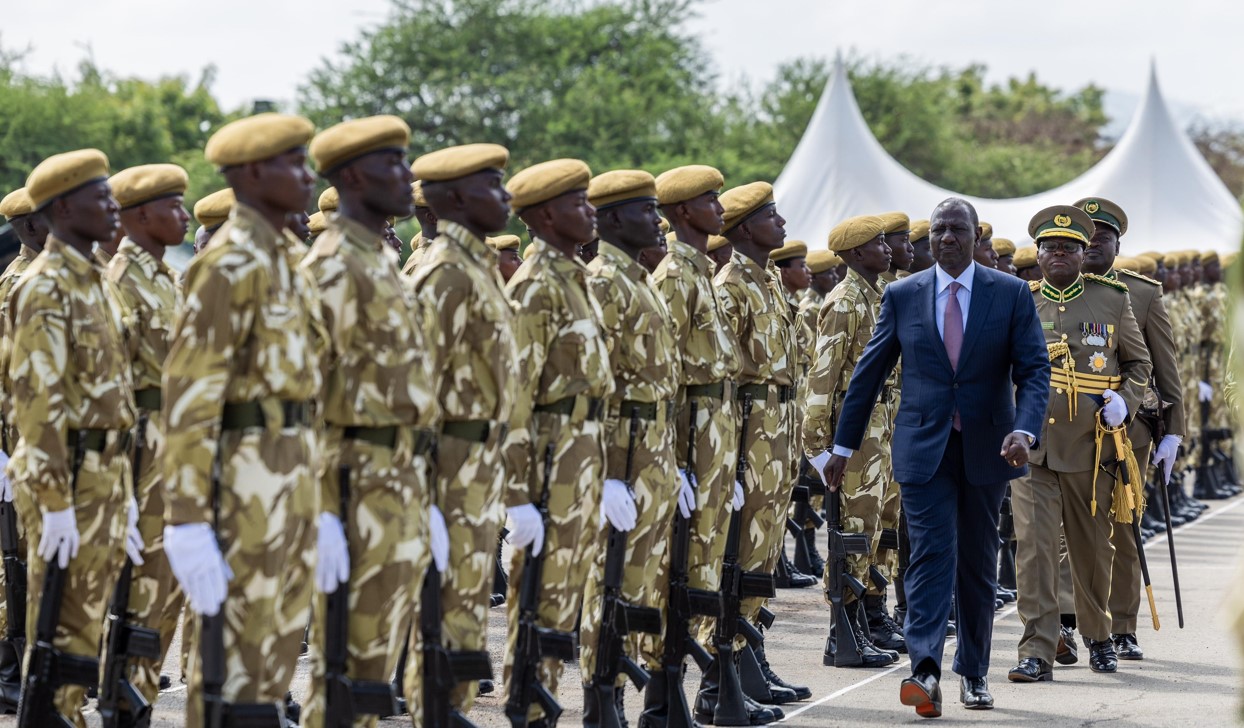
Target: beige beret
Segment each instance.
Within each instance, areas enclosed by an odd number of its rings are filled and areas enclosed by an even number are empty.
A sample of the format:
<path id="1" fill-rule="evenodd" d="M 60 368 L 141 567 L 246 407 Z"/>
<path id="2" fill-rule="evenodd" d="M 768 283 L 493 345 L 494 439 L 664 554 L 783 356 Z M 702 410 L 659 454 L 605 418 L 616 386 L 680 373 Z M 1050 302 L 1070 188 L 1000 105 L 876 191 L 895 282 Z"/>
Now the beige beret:
<path id="1" fill-rule="evenodd" d="M 911 231 L 909 237 L 912 242 L 929 237 L 930 222 L 927 218 L 911 222 Z"/>
<path id="2" fill-rule="evenodd" d="M 184 194 L 189 182 L 188 175 L 182 167 L 174 164 L 152 164 L 128 168 L 112 176 L 109 181 L 113 195 L 121 209 L 135 207 L 161 198 Z"/>
<path id="3" fill-rule="evenodd" d="M 509 250 L 518 250 L 521 245 L 521 241 L 520 236 L 509 234 L 487 237 L 485 242 L 496 251 Z"/>
<path id="4" fill-rule="evenodd" d="M 331 212 L 337 210 L 339 206 L 339 194 L 335 187 L 329 187 L 321 193 L 318 199 L 317 206 L 321 212 Z"/>
<path id="5" fill-rule="evenodd" d="M 992 238 L 993 232 L 993 228 L 991 224 L 987 222 L 981 221 L 978 223 L 981 230 L 981 240 L 987 240 Z"/>
<path id="6" fill-rule="evenodd" d="M 1025 268 L 1032 267 L 1037 265 L 1037 249 L 1035 245 L 1030 245 L 1017 248 L 1013 257 L 1012 263 L 1018 271 Z"/>
<path id="7" fill-rule="evenodd" d="M 326 230 L 328 222 L 324 213 L 319 210 L 309 216 L 307 224 L 310 235 L 318 235 Z"/>
<path id="8" fill-rule="evenodd" d="M 439 182 L 455 180 L 488 169 L 504 170 L 509 160 L 509 152 L 504 146 L 487 143 L 477 143 L 451 147 L 424 154 L 415 160 L 411 168 L 414 175 L 417 179 L 427 182 Z"/>
<path id="9" fill-rule="evenodd" d="M 636 200 L 651 200 L 655 202 L 657 197 L 655 180 L 650 173 L 640 170 L 613 170 L 596 176 L 591 179 L 588 189 L 589 200 L 593 206 L 599 209 Z"/>
<path id="10" fill-rule="evenodd" d="M 1157 264 L 1155 260 L 1151 258 L 1143 256 L 1137 256 L 1132 259 L 1136 266 L 1135 270 L 1140 273 L 1147 276 L 1155 275 L 1157 271 Z"/>
<path id="11" fill-rule="evenodd" d="M 314 124 L 304 117 L 268 112 L 241 119 L 225 125 L 210 137 L 205 148 L 205 158 L 211 163 L 222 168 L 270 159 L 296 148 L 306 145 L 314 133 Z"/>
<path id="12" fill-rule="evenodd" d="M 708 165 L 687 165 L 666 171 L 656 178 L 656 187 L 659 204 L 664 205 L 680 203 L 694 198 L 711 191 L 720 190 L 724 184 L 724 178 L 720 171 Z"/>
<path id="13" fill-rule="evenodd" d="M 406 150 L 409 144 L 410 128 L 401 118 L 390 115 L 379 115 L 342 122 L 322 131 L 312 139 L 308 151 L 321 174 L 329 173 L 345 164 L 365 155 L 382 150 Z"/>
<path id="14" fill-rule="evenodd" d="M 834 227 L 829 233 L 828 244 L 831 251 L 839 253 L 849 251 L 872 241 L 883 234 L 884 224 L 880 217 L 873 216 L 856 216 L 843 221 Z"/>
<path id="15" fill-rule="evenodd" d="M 769 257 L 773 262 L 778 262 L 801 257 L 806 258 L 808 254 L 807 244 L 802 241 L 796 240 L 785 241 L 783 246 L 775 251 L 771 251 Z"/>
<path id="16" fill-rule="evenodd" d="M 750 215 L 774 201 L 772 187 L 768 182 L 758 181 L 727 190 L 721 195 L 719 200 L 724 209 L 722 230 L 723 234 L 744 221 Z"/>
<path id="17" fill-rule="evenodd" d="M 730 242 L 726 237 L 719 235 L 709 235 L 707 243 L 707 251 L 712 252 L 730 244 Z"/>
<path id="18" fill-rule="evenodd" d="M 428 204 L 422 190 L 422 181 L 416 180 L 411 184 L 412 194 L 412 200 L 414 205 L 418 207 L 428 207 Z"/>
<path id="19" fill-rule="evenodd" d="M 1137 257 L 1146 257 L 1155 261 L 1155 263 L 1160 263 L 1164 262 L 1165 256 L 1164 254 L 1156 251 L 1150 251 L 1146 252 L 1138 253 Z"/>
<path id="20" fill-rule="evenodd" d="M 832 252 L 827 250 L 813 250 L 808 253 L 806 260 L 807 265 L 813 274 L 823 273 L 844 263 L 839 256 Z"/>
<path id="21" fill-rule="evenodd" d="M 33 169 L 27 180 L 26 189 L 36 210 L 41 209 L 52 200 L 93 182 L 107 179 L 109 174 L 108 159 L 104 153 L 95 149 L 84 149 L 50 156 Z"/>
<path id="22" fill-rule="evenodd" d="M 993 238 L 992 243 L 992 248 L 997 256 L 1001 256 L 1014 255 L 1016 248 L 1015 244 L 1010 239 L 1002 238 Z"/>
<path id="23" fill-rule="evenodd" d="M 886 235 L 911 231 L 909 216 L 902 212 L 889 212 L 877 216 L 882 220 L 883 226 L 883 231 Z"/>
<path id="24" fill-rule="evenodd" d="M 512 196 L 511 206 L 518 212 L 530 207 L 553 199 L 570 191 L 588 189 L 591 173 L 589 166 L 583 161 L 575 159 L 558 159 L 540 163 L 529 167 L 513 175 L 505 186 Z"/>
<path id="25" fill-rule="evenodd" d="M 216 228 L 226 221 L 236 201 L 235 194 L 231 188 L 225 188 L 202 198 L 195 203 L 193 213 L 196 220 L 200 225 L 208 229 Z"/>
<path id="26" fill-rule="evenodd" d="M 1220 261 L 1219 254 L 1215 251 L 1210 251 L 1202 252 L 1200 255 L 1200 262 L 1204 265 L 1213 262 Z"/>
<path id="27" fill-rule="evenodd" d="M 6 195 L 0 202 L 0 214 L 4 215 L 7 220 L 11 220 L 32 213 L 35 209 L 32 201 L 24 186 Z"/>

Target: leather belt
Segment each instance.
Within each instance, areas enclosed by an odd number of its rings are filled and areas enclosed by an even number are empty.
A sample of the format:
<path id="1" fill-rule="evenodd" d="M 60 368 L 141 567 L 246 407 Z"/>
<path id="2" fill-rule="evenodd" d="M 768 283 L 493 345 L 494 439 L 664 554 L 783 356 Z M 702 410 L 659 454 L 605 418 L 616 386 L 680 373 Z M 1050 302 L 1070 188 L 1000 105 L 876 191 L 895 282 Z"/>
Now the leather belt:
<path id="1" fill-rule="evenodd" d="M 644 402 L 632 400 L 623 400 L 620 405 L 619 412 L 619 417 L 623 419 L 629 419 L 633 412 L 641 419 L 656 420 L 663 409 L 667 420 L 672 418 L 674 401 L 658 402 Z"/>
<path id="2" fill-rule="evenodd" d="M 751 395 L 754 403 L 768 402 L 770 391 L 776 392 L 777 397 L 777 404 L 784 404 L 794 399 L 795 388 L 789 385 L 765 384 L 745 384 L 739 386 L 737 390 L 736 399 L 740 401 L 747 395 Z"/>
<path id="3" fill-rule="evenodd" d="M 441 431 L 442 435 L 468 441 L 482 443 L 487 441 L 492 430 L 493 423 L 489 420 L 464 420 L 462 421 L 447 421 L 443 423 Z"/>
<path id="4" fill-rule="evenodd" d="M 162 405 L 162 393 L 160 388 L 156 387 L 151 387 L 134 391 L 134 395 L 136 406 L 140 409 L 151 411 L 157 411 L 161 409 Z"/>
<path id="5" fill-rule="evenodd" d="M 726 381 L 718 381 L 706 384 L 690 385 L 686 386 L 686 394 L 688 398 L 698 398 L 703 397 L 721 400 L 725 397 Z"/>
<path id="6" fill-rule="evenodd" d="M 79 437 L 82 437 L 82 444 L 85 449 L 97 452 L 103 452 L 107 444 L 108 433 L 112 430 L 102 429 L 84 429 L 78 430 L 70 429 L 68 432 L 68 441 L 71 448 L 76 447 Z"/>
<path id="7" fill-rule="evenodd" d="M 534 412 L 548 413 L 566 416 L 570 416 L 574 414 L 576 406 L 583 396 L 570 396 L 545 404 L 538 404 L 533 407 Z M 604 401 L 599 398 L 587 398 L 585 420 L 594 421 L 600 420 L 604 410 Z"/>
<path id="8" fill-rule="evenodd" d="M 267 420 L 260 401 L 225 403 L 222 413 L 221 423 L 224 430 L 238 430 L 257 427 L 267 427 Z M 281 428 L 310 425 L 311 417 L 311 404 L 306 401 L 293 401 L 283 400 L 279 402 L 282 416 Z"/>
<path id="9" fill-rule="evenodd" d="M 343 436 L 347 439 L 363 441 L 379 446 L 394 449 L 398 441 L 398 436 L 403 428 L 394 425 L 376 427 L 356 426 L 348 426 L 343 428 Z M 413 448 L 416 454 L 426 454 L 430 452 L 435 440 L 435 434 L 430 430 L 418 428 L 411 428 L 414 434 L 414 443 Z"/>

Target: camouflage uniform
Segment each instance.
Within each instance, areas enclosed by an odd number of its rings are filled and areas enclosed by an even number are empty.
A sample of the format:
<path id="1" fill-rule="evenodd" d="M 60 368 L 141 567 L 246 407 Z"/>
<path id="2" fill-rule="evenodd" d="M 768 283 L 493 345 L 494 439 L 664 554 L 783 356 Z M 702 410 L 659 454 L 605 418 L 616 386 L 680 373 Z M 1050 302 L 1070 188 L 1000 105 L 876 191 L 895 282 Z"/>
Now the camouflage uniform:
<path id="1" fill-rule="evenodd" d="M 401 274 L 409 278 L 414 276 L 417 268 L 424 259 L 431 244 L 432 240 L 424 237 L 421 231 L 410 242 L 410 253 L 401 270 Z"/>
<path id="2" fill-rule="evenodd" d="M 812 457 L 831 448 L 836 416 L 858 360 L 872 335 L 879 307 L 880 293 L 857 272 L 850 269 L 842 281 L 827 297 L 818 324 L 817 359 L 810 376 L 810 396 L 804 423 L 804 447 L 808 456 Z M 842 490 L 842 530 L 847 533 L 865 533 L 873 537 L 878 533 L 882 498 L 892 479 L 888 433 L 891 425 L 888 407 L 881 405 L 873 408 L 861 447 L 848 460 Z M 848 559 L 852 575 L 875 590 L 867 575 L 872 555 L 851 555 Z M 855 596 L 849 590 L 845 599 L 852 602 Z M 828 590 L 828 569 L 824 579 Z"/>
<path id="3" fill-rule="evenodd" d="M 32 647 L 47 565 L 36 553 L 44 513 L 74 508 L 81 539 L 79 554 L 70 561 L 54 646 L 63 652 L 95 658 L 115 577 L 122 564 L 127 508 L 133 491 L 121 465 L 127 457 L 125 432 L 134 424 L 133 397 L 128 362 L 123 350 L 120 321 L 106 299 L 99 269 L 77 250 L 50 235 L 44 250 L 31 264 L 14 289 L 6 323 L 12 339 L 9 369 L 14 422 L 22 435 L 9 466 L 17 508 L 28 536 L 28 565 L 27 644 Z M 79 726 L 86 726 L 81 712 L 84 688 L 70 685 L 57 690 L 58 711 Z M 75 481 L 73 469 L 76 443 L 85 439 L 84 457 Z M 103 431 L 84 438 L 78 434 L 88 430 Z"/>
<path id="4" fill-rule="evenodd" d="M 637 513 L 637 526 L 626 534 L 626 555 L 621 590 L 623 600 L 660 608 L 669 585 L 660 586 L 658 577 L 668 547 L 669 527 L 680 486 L 674 467 L 673 403 L 680 374 L 676 345 L 669 327 L 665 306 L 651 285 L 648 273 L 637 262 L 611 243 L 601 241 L 598 255 L 589 265 L 588 286 L 601 307 L 603 330 L 616 389 L 609 399 L 605 424 L 605 479 L 625 480 L 631 412 L 636 406 L 641 410 L 633 457 L 632 483 Z M 608 528 L 597 528 L 594 566 L 585 592 L 581 633 L 581 671 L 586 685 L 595 671 L 602 612 L 603 578 Z M 651 665 L 662 649 L 660 635 L 644 635 L 643 644 Z M 630 652 L 639 654 L 639 634 L 632 635 Z"/>
<path id="5" fill-rule="evenodd" d="M 1198 382 L 1204 381 L 1205 373 L 1202 366 L 1201 347 L 1204 324 L 1201 320 L 1200 293 L 1197 287 L 1180 288 L 1173 297 L 1177 302 L 1175 309 L 1179 316 L 1179 323 L 1172 323 L 1180 350 L 1180 372 L 1183 388 L 1183 399 L 1185 414 L 1186 435 L 1183 442 L 1184 457 L 1181 466 L 1185 469 L 1194 469 L 1199 462 L 1201 446 L 1201 420 Z"/>
<path id="6" fill-rule="evenodd" d="M 748 467 L 744 481 L 744 505 L 740 514 L 742 529 L 738 561 L 742 570 L 771 573 L 776 565 L 781 542 L 781 524 L 788 504 L 791 479 L 790 405 L 794 396 L 794 373 L 791 361 L 793 338 L 788 320 L 789 308 L 775 286 L 780 285 L 769 269 L 744 256 L 736 254 L 716 275 L 714 283 L 724 319 L 739 343 L 741 355 L 739 400 L 750 393 L 754 399 L 747 430 L 743 435 Z M 743 600 L 740 613 L 754 623 L 764 598 L 750 597 Z M 709 645 L 715 626 L 714 620 L 706 619 L 700 633 L 700 641 Z"/>
<path id="7" fill-rule="evenodd" d="M 161 411 L 161 375 L 168 352 L 170 331 L 181 304 L 181 295 L 173 270 L 127 237 L 122 241 L 105 274 L 110 298 L 121 314 L 127 359 L 132 369 L 132 378 L 140 424 L 145 423 L 135 434 L 143 437 L 139 469 L 133 476 L 139 511 L 138 529 L 145 545 L 142 565 L 134 565 L 127 618 L 134 623 L 160 631 L 161 653 L 158 659 L 130 658 L 130 682 L 154 705 L 159 689 L 159 675 L 164 656 L 163 651 L 171 642 L 183 599 L 163 551 L 163 534 L 165 507 L 163 468 L 164 428 Z"/>
<path id="8" fill-rule="evenodd" d="M 514 436 L 508 446 L 509 482 L 504 500 L 508 507 L 540 502 L 545 483 L 544 456 L 547 446 L 553 445 L 553 471 L 549 474 L 548 517 L 545 530 L 538 616 L 540 626 L 567 633 L 575 630 L 600 528 L 598 511 L 604 467 L 603 404 L 614 388 L 606 345 L 600 329 L 601 311 L 588 291 L 586 266 L 537 238 L 532 241 L 532 251 L 506 287 L 515 308 L 515 336 L 518 342 L 520 383 L 513 414 Z M 515 549 L 508 584 L 507 613 L 509 626 L 504 676 L 508 685 L 515 650 L 526 549 Z M 559 659 L 545 659 L 540 670 L 540 681 L 555 694 L 563 667 Z M 536 720 L 543 712 L 534 706 L 529 717 Z"/>
<path id="9" fill-rule="evenodd" d="M 880 549 L 880 542 L 883 531 L 888 530 L 897 532 L 900 524 L 901 506 L 901 495 L 900 484 L 891 476 L 882 497 L 878 526 L 873 539 L 873 560 L 879 570 L 888 580 L 893 581 L 898 568 L 898 549 Z M 885 408 L 887 424 L 885 439 L 888 443 L 892 439 L 894 419 L 898 411 L 900 403 L 902 363 L 898 362 L 883 387 L 881 399 L 877 406 Z M 886 271 L 878 276 L 878 291 L 882 293 L 887 285 L 907 275 L 907 271 Z M 870 595 L 882 595 L 884 590 L 877 587 L 875 583 L 867 581 Z"/>
<path id="10" fill-rule="evenodd" d="M 734 402 L 735 382 L 741 367 L 739 348 L 712 287 L 712 264 L 706 255 L 687 244 L 672 238 L 668 243 L 668 253 L 653 272 L 653 284 L 665 302 L 677 350 L 683 365 L 677 401 L 681 407 L 675 428 L 675 458 L 679 468 L 686 468 L 696 481 L 696 509 L 691 515 L 688 563 L 688 586 L 713 591 L 720 589 L 721 568 L 733 497 L 738 441 L 738 415 Z M 693 397 L 697 407 L 695 464 L 686 463 L 690 423 L 688 406 Z M 697 631 L 701 620 L 698 616 L 692 632 Z"/>
<path id="11" fill-rule="evenodd" d="M 796 449 L 796 456 L 802 456 L 801 444 L 803 439 L 803 420 L 810 394 L 808 375 L 817 356 L 816 349 L 817 338 L 816 334 L 819 316 L 826 297 L 809 287 L 799 294 L 798 313 L 810 330 L 810 337 L 807 343 L 807 364 L 797 397 L 799 408 L 796 420 L 798 427 L 798 437 L 792 439 Z M 825 496 L 823 490 L 810 497 L 809 507 L 814 512 L 823 514 L 825 507 Z M 800 525 L 807 529 L 815 529 L 816 525 L 809 517 Z"/>
<path id="12" fill-rule="evenodd" d="M 428 473 L 433 427 L 439 425 L 440 410 L 433 393 L 422 324 L 417 306 L 398 273 L 396 255 L 379 236 L 349 218 L 334 214 L 303 260 L 303 270 L 315 278 L 323 320 L 330 344 L 322 362 L 324 438 L 319 476 L 323 510 L 340 517 L 347 533 L 351 579 L 338 588 L 349 589 L 346 674 L 352 679 L 385 682 L 392 676 L 405 637 L 406 617 L 415 598 L 416 576 L 425 573 L 428 562 Z M 303 723 L 311 728 L 323 726 L 327 596 L 316 594 L 311 634 L 312 678 Z M 349 468 L 348 511 L 341 512 L 341 469 Z M 355 721 L 356 726 L 374 726 L 377 719 L 373 716 Z"/>
<path id="13" fill-rule="evenodd" d="M 1216 429 L 1226 428 L 1230 426 L 1223 402 L 1222 394 L 1224 386 L 1226 330 L 1226 305 L 1227 297 L 1225 285 L 1220 282 L 1213 284 L 1207 284 L 1203 286 L 1201 314 L 1202 333 L 1201 369 L 1204 374 L 1204 380 L 1213 388 L 1214 396 L 1210 404 L 1209 427 Z"/>
<path id="14" fill-rule="evenodd" d="M 228 672 L 222 695 L 227 702 L 279 704 L 292 678 L 310 608 L 310 588 L 293 590 L 287 584 L 312 582 L 310 570 L 315 562 L 314 520 L 321 509 L 319 489 L 313 483 L 315 440 L 307 410 L 320 387 L 315 334 L 319 314 L 308 279 L 295 268 L 303 244 L 286 231 L 277 231 L 253 209 L 239 202 L 203 252 L 191 262 L 185 277 L 185 304 L 175 326 L 170 352 L 165 364 L 163 416 L 166 426 L 166 520 L 173 525 L 214 521 L 213 465 L 220 464 L 217 534 L 233 576 L 222 611 Z M 200 654 L 195 651 L 188 680 L 187 725 L 198 726 L 202 719 Z"/>
<path id="15" fill-rule="evenodd" d="M 423 314 L 425 331 L 429 333 L 430 367 L 438 378 L 436 386 L 444 420 L 438 443 L 434 500 L 445 516 L 449 534 L 449 572 L 442 575 L 441 598 L 443 614 L 442 637 L 447 650 L 486 650 L 486 627 L 498 533 L 504 516 L 500 503 L 505 476 L 501 456 L 517 384 L 513 364 L 517 359 L 512 313 L 499 276 L 495 251 L 458 224 L 445 220 L 411 281 Z M 450 701 L 465 714 L 473 703 L 478 684 L 470 681 L 456 686 Z M 423 701 L 417 682 L 420 670 L 408 665 L 404 687 L 410 706 Z M 422 647 L 417 621 L 411 632 L 409 659 L 417 665 Z"/>

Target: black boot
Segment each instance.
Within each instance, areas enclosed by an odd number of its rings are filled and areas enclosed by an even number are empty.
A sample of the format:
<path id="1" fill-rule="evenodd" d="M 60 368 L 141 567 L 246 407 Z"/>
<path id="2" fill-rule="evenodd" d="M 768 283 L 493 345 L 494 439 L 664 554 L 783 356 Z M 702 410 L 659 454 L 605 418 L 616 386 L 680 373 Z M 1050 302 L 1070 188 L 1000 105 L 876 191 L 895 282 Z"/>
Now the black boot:
<path id="1" fill-rule="evenodd" d="M 664 671 L 652 672 L 651 677 L 644 690 L 643 699 L 643 708 L 637 723 L 638 728 L 665 728 L 668 721 L 668 699 L 669 683 L 667 675 Z"/>
<path id="2" fill-rule="evenodd" d="M 726 725 L 715 723 L 714 716 L 717 706 L 719 694 L 719 677 L 717 665 L 713 663 L 705 672 L 702 678 L 694 705 L 694 716 L 696 720 L 712 725 Z M 779 709 L 762 706 L 744 697 L 744 708 L 747 714 L 746 718 L 749 724 L 753 726 L 766 725 L 775 722 L 779 719 L 775 711 Z"/>
<path id="3" fill-rule="evenodd" d="M 766 657 L 765 648 L 763 642 L 755 651 L 755 655 L 762 673 L 769 684 L 771 690 L 776 686 L 793 692 L 797 700 L 806 700 L 811 698 L 812 694 L 809 687 L 791 684 L 779 677 L 772 669 Z"/>
<path id="4" fill-rule="evenodd" d="M 502 557 L 502 547 L 503 537 L 498 539 L 496 555 L 494 566 L 494 582 L 490 602 L 490 606 L 495 607 L 505 604 L 508 585 L 508 577 L 504 569 Z"/>
<path id="5" fill-rule="evenodd" d="M 483 695 L 491 694 L 495 689 L 495 684 L 493 680 L 489 679 L 482 679 L 479 681 L 478 694 Z"/>
<path id="6" fill-rule="evenodd" d="M 4 640 L 0 642 L 0 714 L 11 714 L 16 713 L 18 706 L 21 689 L 21 658 L 12 642 Z"/>
<path id="7" fill-rule="evenodd" d="M 907 649 L 901 628 L 886 611 L 884 595 L 866 595 L 864 599 L 864 607 L 870 639 L 877 648 L 883 650 L 890 650 L 900 653 L 907 653 Z"/>
<path id="8" fill-rule="evenodd" d="M 795 693 L 780 686 L 769 683 L 762 671 L 756 653 L 749 644 L 744 648 L 740 654 L 739 666 L 740 678 L 744 693 L 748 698 L 758 703 L 768 705 L 780 705 L 793 702 L 797 699 Z"/>
<path id="9" fill-rule="evenodd" d="M 301 704 L 294 700 L 292 696 L 292 692 L 287 691 L 284 700 L 284 709 L 285 717 L 290 724 L 296 725 L 300 723 L 301 709 Z"/>
<path id="10" fill-rule="evenodd" d="M 853 615 L 857 613 L 855 605 L 849 605 L 844 608 L 847 616 L 847 624 L 838 625 L 836 618 L 832 625 L 823 656 L 823 664 L 827 666 L 842 667 L 883 667 L 892 664 L 897 658 L 896 653 L 881 652 L 874 647 L 865 634 L 854 622 Z M 839 648 L 837 637 L 838 629 L 849 630 L 854 636 L 859 651 L 852 651 L 845 647 Z"/>
<path id="11" fill-rule="evenodd" d="M 862 634 L 867 642 L 876 650 L 881 653 L 890 657 L 892 662 L 897 662 L 899 658 L 899 654 L 897 650 L 885 648 L 878 645 L 872 641 L 869 627 L 868 626 L 868 618 L 863 600 L 856 600 L 853 616 L 855 626 Z"/>
<path id="12" fill-rule="evenodd" d="M 584 728 L 598 728 L 601 724 L 601 707 L 599 701 L 599 695 L 592 685 L 584 685 L 584 693 L 583 724 Z"/>
<path id="13" fill-rule="evenodd" d="M 817 579 L 801 572 L 792 565 L 787 556 L 783 547 L 777 564 L 774 571 L 775 587 L 780 588 L 806 588 L 817 584 Z"/>
<path id="14" fill-rule="evenodd" d="M 802 573 L 819 578 L 824 572 L 825 562 L 818 552 L 816 545 L 818 529 L 805 527 L 795 538 L 795 549 L 793 563 L 795 568 Z"/>

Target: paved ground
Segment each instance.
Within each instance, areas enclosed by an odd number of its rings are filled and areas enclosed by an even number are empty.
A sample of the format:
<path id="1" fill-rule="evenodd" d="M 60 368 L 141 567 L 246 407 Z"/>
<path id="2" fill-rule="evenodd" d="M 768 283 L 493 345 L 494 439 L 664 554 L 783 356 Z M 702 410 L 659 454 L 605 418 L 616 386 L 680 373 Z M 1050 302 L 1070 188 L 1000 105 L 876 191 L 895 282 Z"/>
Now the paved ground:
<path id="1" fill-rule="evenodd" d="M 1079 665 L 1056 668 L 1055 682 L 1020 686 L 1006 682 L 1005 673 L 1015 662 L 1020 623 L 1011 607 L 997 614 L 991 681 L 998 708 L 989 712 L 969 712 L 958 705 L 957 684 L 949 670 L 950 652 L 946 658 L 945 711 L 940 724 L 1015 725 L 1039 721 L 1045 726 L 1079 726 L 1102 723 L 1133 726 L 1232 725 L 1240 703 L 1241 663 L 1232 639 L 1223 633 L 1217 614 L 1228 580 L 1236 576 L 1244 534 L 1244 497 L 1218 503 L 1197 521 L 1176 531 L 1180 557 L 1186 629 L 1178 629 L 1165 540 L 1157 538 L 1147 546 L 1162 626 L 1155 634 L 1143 613 L 1140 641 L 1148 657 L 1142 662 L 1122 662 L 1117 675 L 1092 674 L 1083 658 Z M 811 686 L 814 699 L 787 707 L 787 725 L 804 726 L 919 723 L 923 720 L 897 702 L 898 682 L 909 673 L 906 661 L 883 670 L 822 668 L 820 657 L 827 628 L 827 614 L 816 589 L 780 592 L 774 607 L 780 619 L 769 639 L 768 653 L 774 666 L 786 679 Z M 162 694 L 152 726 L 182 726 L 185 691 L 181 687 Z M 577 668 L 570 664 L 563 684 L 564 726 L 580 723 L 581 707 Z M 508 726 L 502 714 L 503 699 L 495 695 L 482 697 L 471 716 L 482 728 Z M 489 629 L 495 664 L 499 664 L 505 616 L 500 608 L 492 611 Z M 306 692 L 308 667 L 303 659 L 293 690 L 296 696 Z M 633 722 L 640 711 L 638 694 L 628 693 L 628 715 Z M 689 695 L 700 678 L 693 665 L 687 683 Z M 408 725 L 408 719 L 392 718 L 381 725 Z M 11 717 L 0 718 L 0 728 L 16 723 Z M 168 673 L 176 675 L 175 661 L 169 660 Z M 98 716 L 90 716 L 90 725 L 99 726 Z"/>

